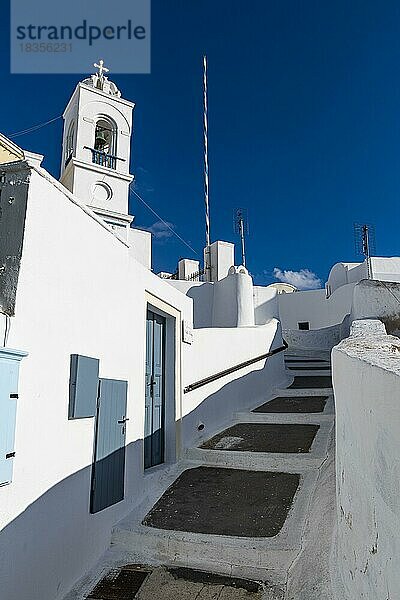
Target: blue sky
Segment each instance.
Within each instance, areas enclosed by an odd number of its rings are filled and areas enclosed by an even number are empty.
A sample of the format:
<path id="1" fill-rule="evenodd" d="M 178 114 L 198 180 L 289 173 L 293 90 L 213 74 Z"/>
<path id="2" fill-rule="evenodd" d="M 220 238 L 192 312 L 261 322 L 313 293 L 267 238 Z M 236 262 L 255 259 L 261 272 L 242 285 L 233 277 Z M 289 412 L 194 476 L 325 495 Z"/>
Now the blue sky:
<path id="1" fill-rule="evenodd" d="M 353 221 L 375 223 L 377 255 L 399 255 L 400 131 L 400 6 L 398 2 L 339 0 L 333 2 L 281 0 L 152 0 L 152 75 L 113 75 L 125 98 L 136 102 L 131 172 L 136 173 L 137 191 L 201 256 L 204 241 L 202 115 L 202 54 L 209 55 L 209 121 L 211 238 L 234 241 L 232 210 L 240 206 L 248 207 L 250 234 L 247 243 L 248 266 L 258 285 L 274 281 L 274 269 L 297 272 L 308 269 L 324 282 L 334 262 L 354 260 Z M 80 75 L 9 75 L 8 18 L 3 15 L 0 27 L 1 70 L 0 131 L 8 135 L 61 114 Z M 58 177 L 61 145 L 61 120 L 37 131 L 15 139 L 22 147 L 45 154 L 44 167 Z M 178 257 L 197 258 L 176 237 L 168 237 L 158 225 L 154 246 L 154 270 L 174 270 Z M 157 220 L 139 201 L 133 200 L 130 208 L 138 227 L 152 227 Z M 94 59 L 107 58 L 106 48 L 94 48 Z"/>

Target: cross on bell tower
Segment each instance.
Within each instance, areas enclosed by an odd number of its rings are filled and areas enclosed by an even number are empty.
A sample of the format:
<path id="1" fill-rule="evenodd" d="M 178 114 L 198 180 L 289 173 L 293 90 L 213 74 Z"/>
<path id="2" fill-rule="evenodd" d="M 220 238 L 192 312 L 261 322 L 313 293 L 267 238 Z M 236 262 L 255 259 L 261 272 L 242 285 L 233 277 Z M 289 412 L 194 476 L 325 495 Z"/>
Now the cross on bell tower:
<path id="1" fill-rule="evenodd" d="M 104 66 L 104 61 L 101 59 L 99 62 L 99 64 L 95 63 L 94 64 L 93 66 L 97 68 L 98 68 L 99 72 L 98 73 L 101 79 L 103 78 L 103 72 L 108 73 L 109 71 L 109 69 L 105 67 Z"/>
<path id="2" fill-rule="evenodd" d="M 97 77 L 97 83 L 96 87 L 98 87 L 103 90 L 104 81 L 106 78 L 104 77 L 104 73 L 108 73 L 109 69 L 104 66 L 104 62 L 102 58 L 100 61 L 99 59 L 99 64 L 95 63 L 94 62 L 93 66 L 98 69 L 98 73 L 97 73 L 93 76 Z"/>
<path id="3" fill-rule="evenodd" d="M 132 133 L 132 115 L 135 104 L 122 98 L 117 86 L 105 76 L 109 71 L 102 59 L 93 65 L 98 71 L 78 84 L 64 112 L 64 126 L 63 151 L 60 182 L 91 208 L 108 223 L 118 230 L 128 228 L 133 219 L 128 212 L 129 186 L 134 177 L 129 172 L 131 139 Z"/>

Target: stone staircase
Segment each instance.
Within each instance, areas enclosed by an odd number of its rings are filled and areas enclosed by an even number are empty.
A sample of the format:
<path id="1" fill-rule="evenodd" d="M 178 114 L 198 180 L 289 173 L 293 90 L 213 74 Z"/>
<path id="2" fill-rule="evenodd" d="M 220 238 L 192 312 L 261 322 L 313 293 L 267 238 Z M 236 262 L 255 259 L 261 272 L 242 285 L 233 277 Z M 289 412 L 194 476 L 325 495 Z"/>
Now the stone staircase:
<path id="1" fill-rule="evenodd" d="M 170 474 L 144 503 L 114 528 L 112 545 L 124 562 L 184 567 L 261 581 L 274 593 L 267 598 L 283 598 L 292 565 L 299 560 L 306 544 L 305 532 L 313 513 L 313 501 L 319 476 L 327 458 L 334 420 L 334 403 L 329 360 L 309 352 L 305 355 L 287 353 L 285 360 L 288 373 L 295 378 L 287 389 L 279 389 L 262 405 L 248 412 L 233 414 L 232 425 L 197 448 L 190 449 L 176 471 Z"/>

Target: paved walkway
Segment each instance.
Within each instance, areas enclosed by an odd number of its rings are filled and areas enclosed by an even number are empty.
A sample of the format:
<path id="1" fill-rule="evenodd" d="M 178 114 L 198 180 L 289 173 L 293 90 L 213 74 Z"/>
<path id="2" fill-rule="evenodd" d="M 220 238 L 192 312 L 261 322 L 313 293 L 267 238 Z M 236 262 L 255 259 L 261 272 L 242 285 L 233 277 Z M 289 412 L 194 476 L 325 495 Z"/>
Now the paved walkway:
<path id="1" fill-rule="evenodd" d="M 100 600 L 150 599 L 175 600 L 240 600 L 244 598 L 259 600 L 331 600 L 329 589 L 329 555 L 334 505 L 334 477 L 331 439 L 334 419 L 333 395 L 329 363 L 319 357 L 287 355 L 288 374 L 295 379 L 287 389 L 277 390 L 274 396 L 251 411 L 235 414 L 231 426 L 196 448 L 189 450 L 185 461 L 162 482 L 162 490 L 156 491 L 144 506 L 119 524 L 113 534 L 113 548 L 118 550 L 118 564 L 136 563 L 132 566 L 111 570 L 106 577 L 126 578 L 126 569 L 136 573 L 133 578 L 138 588 L 131 584 L 130 595 L 93 588 L 91 594 L 79 597 Z M 138 565 L 174 565 L 170 568 Z"/>

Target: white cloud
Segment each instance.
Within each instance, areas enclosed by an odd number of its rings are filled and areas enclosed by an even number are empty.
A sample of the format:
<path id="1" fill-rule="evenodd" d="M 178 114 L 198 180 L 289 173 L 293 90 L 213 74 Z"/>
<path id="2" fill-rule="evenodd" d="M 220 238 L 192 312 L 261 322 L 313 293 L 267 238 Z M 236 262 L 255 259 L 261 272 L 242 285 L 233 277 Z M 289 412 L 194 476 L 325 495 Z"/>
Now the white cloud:
<path id="1" fill-rule="evenodd" d="M 311 271 L 307 269 L 302 269 L 298 271 L 282 270 L 278 268 L 274 268 L 274 274 L 275 278 L 282 282 L 287 283 L 293 285 L 300 290 L 304 290 L 317 289 L 321 287 L 321 281 L 316 274 Z"/>
<path id="2" fill-rule="evenodd" d="M 153 185 L 151 176 L 148 170 L 143 167 L 139 166 L 140 167 L 136 167 L 137 178 L 135 178 L 134 184 L 134 188 L 138 193 L 143 194 L 148 193 L 152 193 L 156 190 Z"/>
<path id="3" fill-rule="evenodd" d="M 172 223 L 159 221 L 153 224 L 152 226 L 147 228 L 153 235 L 155 239 L 160 240 L 164 240 L 172 237 L 173 233 L 174 226 Z"/>

